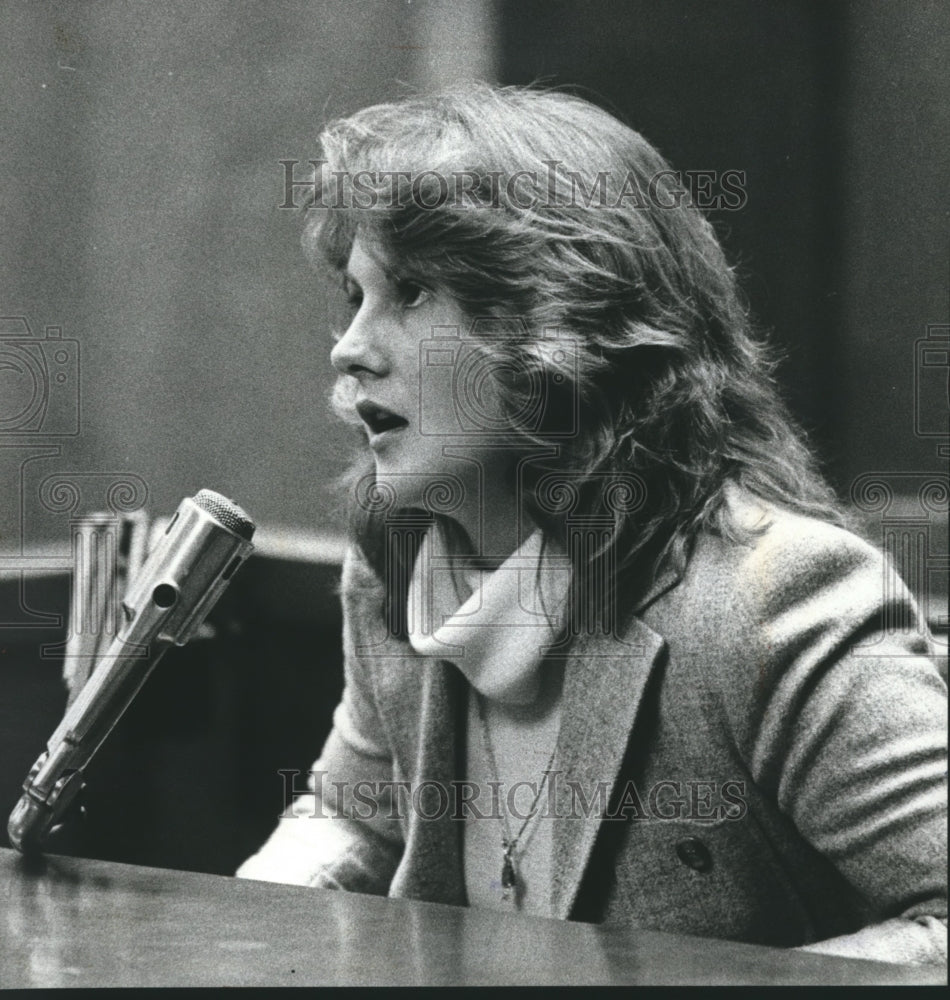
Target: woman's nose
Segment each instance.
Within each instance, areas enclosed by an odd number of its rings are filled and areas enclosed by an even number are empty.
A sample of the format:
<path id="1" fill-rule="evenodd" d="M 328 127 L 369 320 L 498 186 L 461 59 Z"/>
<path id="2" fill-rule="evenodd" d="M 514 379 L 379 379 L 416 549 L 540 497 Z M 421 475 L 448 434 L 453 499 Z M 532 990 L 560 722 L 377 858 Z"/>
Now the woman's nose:
<path id="1" fill-rule="evenodd" d="M 369 324 L 358 314 L 352 321 L 344 334 L 331 351 L 330 360 L 333 367 L 340 373 L 358 376 L 363 373 L 380 377 L 386 373 L 386 358 L 379 346 L 378 339 L 374 337 Z"/>

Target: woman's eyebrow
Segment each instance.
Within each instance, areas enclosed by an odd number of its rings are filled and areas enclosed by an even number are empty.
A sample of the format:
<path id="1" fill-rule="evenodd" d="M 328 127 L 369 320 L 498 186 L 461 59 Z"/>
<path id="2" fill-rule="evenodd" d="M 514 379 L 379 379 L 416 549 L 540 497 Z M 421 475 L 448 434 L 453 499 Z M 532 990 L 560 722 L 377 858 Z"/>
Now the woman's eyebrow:
<path id="1" fill-rule="evenodd" d="M 405 272 L 400 272 L 387 255 L 375 248 L 371 249 L 367 249 L 366 253 L 377 266 L 391 284 L 397 284 L 410 279 Z"/>
<path id="2" fill-rule="evenodd" d="M 403 270 L 393 265 L 381 255 L 367 251 L 367 254 L 377 266 L 385 279 L 391 286 L 398 286 L 407 282 L 421 282 L 425 280 L 408 269 Z M 341 265 L 337 270 L 344 285 L 352 285 L 361 289 L 362 285 L 358 278 L 351 273 L 346 265 Z"/>

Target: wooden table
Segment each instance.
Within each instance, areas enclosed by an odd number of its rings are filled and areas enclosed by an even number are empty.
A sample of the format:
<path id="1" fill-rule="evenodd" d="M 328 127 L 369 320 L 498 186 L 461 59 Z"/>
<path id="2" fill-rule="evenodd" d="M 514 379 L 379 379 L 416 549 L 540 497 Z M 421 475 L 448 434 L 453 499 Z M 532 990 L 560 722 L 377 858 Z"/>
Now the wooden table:
<path id="1" fill-rule="evenodd" d="M 216 876 L 54 856 L 29 862 L 10 850 L 0 850 L 0 987 L 333 985 L 634 984 L 937 984 L 945 982 L 945 970 L 851 960 L 614 926 L 608 927 L 522 917 L 463 908 L 253 882 Z"/>

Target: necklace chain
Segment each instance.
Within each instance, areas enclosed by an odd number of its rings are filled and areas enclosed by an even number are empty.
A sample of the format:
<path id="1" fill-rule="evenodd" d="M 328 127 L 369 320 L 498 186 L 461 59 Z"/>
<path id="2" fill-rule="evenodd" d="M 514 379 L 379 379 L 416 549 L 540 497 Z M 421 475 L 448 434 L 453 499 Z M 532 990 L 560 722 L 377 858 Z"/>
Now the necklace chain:
<path id="1" fill-rule="evenodd" d="M 523 821 L 516 835 L 512 838 L 506 809 L 499 799 L 500 815 L 503 828 L 502 845 L 502 872 L 501 876 L 502 898 L 508 899 L 511 891 L 517 887 L 517 878 L 514 865 L 513 854 L 531 822 L 538 814 L 538 804 L 553 764 L 557 749 L 557 740 L 552 751 L 530 809 Z M 481 693 L 475 692 L 477 706 L 486 753 L 496 787 L 501 787 L 499 773 L 485 714 Z"/>

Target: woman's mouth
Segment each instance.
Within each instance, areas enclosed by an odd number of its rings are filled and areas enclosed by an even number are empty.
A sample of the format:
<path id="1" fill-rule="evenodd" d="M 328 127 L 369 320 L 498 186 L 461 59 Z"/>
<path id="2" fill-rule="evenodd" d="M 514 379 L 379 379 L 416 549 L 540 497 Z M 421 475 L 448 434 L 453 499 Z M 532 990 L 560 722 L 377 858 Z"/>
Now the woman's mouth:
<path id="1" fill-rule="evenodd" d="M 365 400 L 356 404 L 356 411 L 367 429 L 369 441 L 371 448 L 389 436 L 402 430 L 408 426 L 408 420 L 400 415 L 377 404 Z"/>

